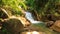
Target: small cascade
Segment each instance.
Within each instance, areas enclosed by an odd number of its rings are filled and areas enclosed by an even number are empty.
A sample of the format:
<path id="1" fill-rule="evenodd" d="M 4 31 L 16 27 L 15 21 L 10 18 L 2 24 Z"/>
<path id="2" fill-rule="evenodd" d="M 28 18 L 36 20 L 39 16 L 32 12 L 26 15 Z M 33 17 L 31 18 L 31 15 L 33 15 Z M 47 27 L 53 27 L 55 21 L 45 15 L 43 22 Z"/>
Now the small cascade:
<path id="1" fill-rule="evenodd" d="M 21 12 L 25 14 L 25 18 L 33 24 L 42 23 L 44 23 L 42 21 L 38 21 L 34 20 L 34 19 L 31 13 L 27 11 L 23 10 L 19 5 L 19 7 L 22 11 Z"/>
<path id="2" fill-rule="evenodd" d="M 34 19 L 31 13 L 29 12 L 25 12 L 25 17 L 33 24 L 42 23 L 42 21 L 38 21 L 34 20 Z"/>

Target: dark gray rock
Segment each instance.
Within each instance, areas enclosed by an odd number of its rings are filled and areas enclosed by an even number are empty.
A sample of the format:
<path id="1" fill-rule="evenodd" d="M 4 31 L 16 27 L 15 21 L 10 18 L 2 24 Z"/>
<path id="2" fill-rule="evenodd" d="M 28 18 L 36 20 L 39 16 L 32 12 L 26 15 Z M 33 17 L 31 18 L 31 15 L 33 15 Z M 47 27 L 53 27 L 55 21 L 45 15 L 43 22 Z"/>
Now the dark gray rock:
<path id="1" fill-rule="evenodd" d="M 4 20 L 3 27 L 7 29 L 7 31 L 11 33 L 12 34 L 18 34 L 22 29 L 23 31 L 24 26 L 23 28 L 23 25 L 20 20 L 16 19 L 12 18 L 14 19 L 9 19 L 5 21 Z"/>

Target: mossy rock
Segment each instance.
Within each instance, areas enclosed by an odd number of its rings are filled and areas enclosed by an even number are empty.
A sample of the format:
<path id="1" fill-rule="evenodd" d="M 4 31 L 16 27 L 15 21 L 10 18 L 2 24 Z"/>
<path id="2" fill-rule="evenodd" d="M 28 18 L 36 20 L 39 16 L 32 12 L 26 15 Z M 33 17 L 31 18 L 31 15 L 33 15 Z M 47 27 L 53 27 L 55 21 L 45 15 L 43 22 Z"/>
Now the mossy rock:
<path id="1" fill-rule="evenodd" d="M 20 20 L 16 19 L 12 18 L 14 19 L 9 19 L 5 21 L 4 21 L 3 25 L 3 29 L 4 27 L 7 31 L 8 32 L 12 34 L 17 34 L 21 31 L 22 31 L 24 27 Z"/>

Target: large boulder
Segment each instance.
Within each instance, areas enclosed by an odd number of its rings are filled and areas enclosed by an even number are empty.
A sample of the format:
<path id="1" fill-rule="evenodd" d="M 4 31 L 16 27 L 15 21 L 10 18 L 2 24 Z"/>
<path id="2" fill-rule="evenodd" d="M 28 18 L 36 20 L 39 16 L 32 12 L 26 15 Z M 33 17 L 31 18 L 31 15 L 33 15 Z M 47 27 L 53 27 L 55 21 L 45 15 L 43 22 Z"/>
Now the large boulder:
<path id="1" fill-rule="evenodd" d="M 23 26 L 23 25 L 20 20 L 13 18 L 11 19 L 5 20 L 3 24 L 3 26 L 6 30 L 12 34 L 17 34 L 21 31 L 22 31 L 24 27 Z"/>
<path id="2" fill-rule="evenodd" d="M 51 28 L 56 31 L 59 32 L 60 32 L 60 20 L 58 20 L 49 28 Z"/>

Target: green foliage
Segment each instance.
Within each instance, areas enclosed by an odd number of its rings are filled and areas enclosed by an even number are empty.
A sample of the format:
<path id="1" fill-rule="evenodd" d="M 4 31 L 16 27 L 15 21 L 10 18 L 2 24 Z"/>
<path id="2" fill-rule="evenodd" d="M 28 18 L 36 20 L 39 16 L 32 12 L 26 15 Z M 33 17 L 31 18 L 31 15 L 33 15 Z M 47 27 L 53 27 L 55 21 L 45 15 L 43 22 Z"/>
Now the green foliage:
<path id="1" fill-rule="evenodd" d="M 49 12 L 51 14 L 55 14 L 57 12 L 55 11 L 56 9 L 55 10 L 56 6 L 55 8 L 56 4 L 60 3 L 60 0 L 25 0 L 27 1 L 27 5 L 31 7 L 29 8 L 33 8 L 31 9 L 37 10 L 38 13 L 42 15 L 44 15 L 48 13 Z"/>
<path id="2" fill-rule="evenodd" d="M 23 1 L 25 0 L 3 0 L 1 1 L 5 4 L 4 5 L 8 7 L 9 6 L 14 9 L 17 10 L 19 10 L 19 7 L 17 7 L 22 5 L 26 10 L 26 6 L 24 2 Z"/>
<path id="3" fill-rule="evenodd" d="M 12 9 L 11 11 L 13 11 L 16 14 L 22 13 L 20 12 L 21 11 L 21 8 L 20 7 L 22 7 L 23 9 L 27 10 L 27 6 L 25 5 L 25 0 L 0 0 L 0 7 L 2 7 L 3 8 L 4 7 L 5 9 L 9 8 L 9 9 Z M 21 6 L 19 7 L 19 6 Z"/>
<path id="4" fill-rule="evenodd" d="M 32 7 L 36 7 L 33 5 L 35 5 L 34 1 L 35 3 L 35 0 L 26 0 L 26 5 L 29 5 L 27 6 L 34 8 Z"/>

